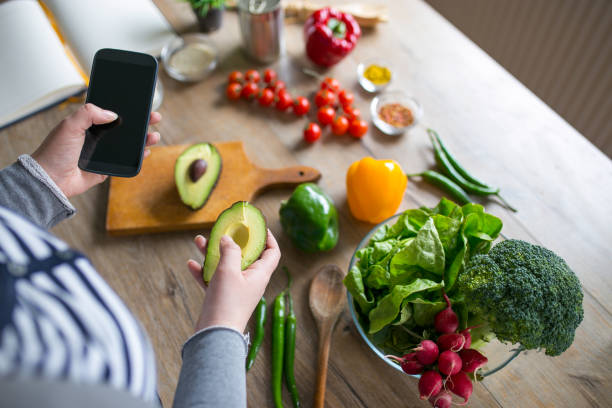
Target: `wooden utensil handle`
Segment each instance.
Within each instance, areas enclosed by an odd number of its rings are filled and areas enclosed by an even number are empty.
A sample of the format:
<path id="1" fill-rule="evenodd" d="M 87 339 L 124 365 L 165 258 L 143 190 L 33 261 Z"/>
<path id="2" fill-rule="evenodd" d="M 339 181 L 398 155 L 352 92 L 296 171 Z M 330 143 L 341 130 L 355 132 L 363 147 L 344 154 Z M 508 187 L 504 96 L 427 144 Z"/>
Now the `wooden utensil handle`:
<path id="1" fill-rule="evenodd" d="M 260 190 L 272 187 L 278 187 L 289 186 L 306 182 L 315 181 L 319 179 L 321 175 L 319 171 L 311 167 L 303 166 L 294 166 L 296 167 L 291 167 L 279 169 L 259 169 L 260 173 L 260 184 L 258 190 Z"/>
<path id="2" fill-rule="evenodd" d="M 317 370 L 317 375 L 314 400 L 314 408 L 324 408 L 325 395 L 326 389 L 326 381 L 330 348 L 331 344 L 331 336 L 333 325 L 333 321 L 332 324 L 328 325 L 320 330 L 319 339 L 319 344 Z"/>

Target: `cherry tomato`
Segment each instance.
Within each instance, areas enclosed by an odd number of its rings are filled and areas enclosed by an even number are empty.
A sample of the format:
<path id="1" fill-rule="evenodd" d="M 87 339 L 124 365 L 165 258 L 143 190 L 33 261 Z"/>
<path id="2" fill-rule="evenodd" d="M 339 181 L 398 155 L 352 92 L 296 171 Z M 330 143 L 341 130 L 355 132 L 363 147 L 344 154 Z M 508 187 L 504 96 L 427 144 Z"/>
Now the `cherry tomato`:
<path id="1" fill-rule="evenodd" d="M 351 106 L 344 106 L 343 109 L 347 117 L 352 120 L 353 119 L 359 119 L 360 117 L 360 113 L 359 109 L 355 108 Z"/>
<path id="2" fill-rule="evenodd" d="M 252 82 L 247 82 L 242 89 L 241 93 L 241 97 L 245 99 L 251 99 L 257 96 L 259 89 L 259 88 L 256 83 Z"/>
<path id="3" fill-rule="evenodd" d="M 349 129 L 349 131 L 350 135 L 354 137 L 359 139 L 363 137 L 367 131 L 368 129 L 368 124 L 364 120 L 358 119 L 353 119 L 350 124 Z"/>
<path id="4" fill-rule="evenodd" d="M 262 106 L 270 106 L 274 101 L 274 92 L 271 90 L 266 88 L 262 90 L 258 99 L 259 104 Z"/>
<path id="5" fill-rule="evenodd" d="M 333 92 L 337 92 L 340 88 L 340 84 L 338 80 L 334 78 L 328 77 L 326 77 L 321 83 L 321 89 L 328 89 Z"/>
<path id="6" fill-rule="evenodd" d="M 247 81 L 251 81 L 256 83 L 260 81 L 261 78 L 259 72 L 255 70 L 252 69 L 245 72 L 245 78 Z"/>
<path id="7" fill-rule="evenodd" d="M 304 140 L 309 143 L 313 143 L 321 137 L 321 129 L 319 125 L 313 122 L 312 122 L 308 124 L 308 126 L 304 129 L 303 136 Z"/>
<path id="8" fill-rule="evenodd" d="M 341 116 L 336 117 L 332 124 L 332 133 L 336 135 L 342 135 L 346 133 L 349 127 L 349 121 L 345 116 L 339 115 Z"/>
<path id="9" fill-rule="evenodd" d="M 354 100 L 354 96 L 352 93 L 345 90 L 341 90 L 338 95 L 338 97 L 339 101 L 342 106 L 351 106 Z"/>
<path id="10" fill-rule="evenodd" d="M 315 96 L 315 104 L 319 107 L 325 106 L 328 105 L 332 106 L 335 104 L 336 98 L 334 93 L 327 89 L 322 89 L 324 90 L 319 90 Z"/>
<path id="11" fill-rule="evenodd" d="M 284 82 L 279 80 L 277 80 L 267 86 L 267 90 L 268 89 L 272 90 L 277 96 L 280 92 L 281 91 L 285 91 L 286 93 L 286 86 Z"/>
<path id="12" fill-rule="evenodd" d="M 229 83 L 226 89 L 226 94 L 229 100 L 236 100 L 240 98 L 242 89 L 242 85 L 238 83 Z"/>
<path id="13" fill-rule="evenodd" d="M 276 106 L 275 104 L 276 109 L 280 110 L 281 111 L 285 111 L 289 108 L 290 108 L 293 103 L 293 101 L 289 93 L 285 91 L 283 92 L 278 94 L 277 97 Z"/>
<path id="14" fill-rule="evenodd" d="M 317 113 L 317 118 L 320 124 L 324 126 L 332 123 L 334 119 L 335 113 L 334 109 L 328 106 L 322 106 L 324 107 L 320 107 Z"/>
<path id="15" fill-rule="evenodd" d="M 302 116 L 309 112 L 310 106 L 308 99 L 302 96 L 297 96 L 294 101 L 293 112 L 298 116 Z"/>
<path id="16" fill-rule="evenodd" d="M 242 83 L 244 80 L 244 75 L 239 71 L 235 71 L 231 72 L 228 78 L 228 82 L 231 84 L 232 83 Z"/>
<path id="17" fill-rule="evenodd" d="M 277 90 L 276 95 L 280 97 L 280 96 L 285 94 L 289 95 L 289 92 L 284 88 L 282 88 Z"/>
<path id="18" fill-rule="evenodd" d="M 270 69 L 266 69 L 264 72 L 264 76 L 263 78 L 265 82 L 269 84 L 273 83 L 276 79 L 277 78 L 277 74 L 274 70 Z"/>

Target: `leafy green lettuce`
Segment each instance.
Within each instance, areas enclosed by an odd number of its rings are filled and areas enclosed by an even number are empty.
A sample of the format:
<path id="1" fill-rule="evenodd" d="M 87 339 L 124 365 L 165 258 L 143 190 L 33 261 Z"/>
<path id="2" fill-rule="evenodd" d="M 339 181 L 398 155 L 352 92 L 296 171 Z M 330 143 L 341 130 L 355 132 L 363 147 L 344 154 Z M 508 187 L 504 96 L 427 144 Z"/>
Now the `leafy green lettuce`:
<path id="1" fill-rule="evenodd" d="M 393 225 L 384 225 L 375 232 L 366 246 L 356 253 L 357 261 L 345 278 L 344 283 L 353 298 L 362 321 L 376 342 L 392 345 L 395 349 L 407 341 L 403 327 L 413 332 L 422 332 L 432 326 L 435 314 L 446 306 L 442 298 L 442 290 L 449 294 L 460 311 L 462 306 L 461 296 L 453 291 L 455 283 L 471 256 L 488 251 L 502 229 L 501 219 L 485 212 L 481 205 L 471 203 L 460 206 L 444 197 L 434 208 L 410 209 L 401 214 Z"/>
<path id="2" fill-rule="evenodd" d="M 442 287 L 442 283 L 437 282 L 425 279 L 421 279 L 417 278 L 411 283 L 407 285 L 398 285 L 394 286 L 390 293 L 380 299 L 375 307 L 368 314 L 370 324 L 369 329 L 369 333 L 374 333 L 380 330 L 385 326 L 393 322 L 400 312 L 400 308 L 404 300 L 417 293 L 422 292 L 427 290 L 438 289 Z"/>

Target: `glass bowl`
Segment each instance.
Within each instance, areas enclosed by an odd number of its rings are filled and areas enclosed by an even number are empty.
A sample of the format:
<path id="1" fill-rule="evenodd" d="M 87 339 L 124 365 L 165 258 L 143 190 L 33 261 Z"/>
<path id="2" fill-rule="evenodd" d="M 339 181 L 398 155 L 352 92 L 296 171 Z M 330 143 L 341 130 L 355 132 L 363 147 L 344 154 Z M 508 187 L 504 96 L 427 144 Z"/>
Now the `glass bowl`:
<path id="1" fill-rule="evenodd" d="M 494 340 L 479 349 L 490 361 L 478 373 L 483 377 L 488 376 L 502 369 L 522 352 L 525 351 L 516 346 L 504 344 L 496 340 Z M 360 336 L 372 352 L 393 368 L 403 373 L 400 365 L 385 357 L 389 353 L 376 345 L 371 335 L 367 334 L 361 325 L 359 316 L 351 294 L 347 291 L 347 301 L 350 313 L 354 323 Z M 368 244 L 371 238 L 376 232 L 380 228 L 386 225 L 390 226 L 396 223 L 401 213 L 399 213 L 383 221 L 370 230 L 359 243 L 350 261 L 349 270 L 357 263 L 357 252 Z M 410 375 L 417 378 L 421 375 Z"/>
<path id="2" fill-rule="evenodd" d="M 362 62 L 358 65 L 357 70 L 358 81 L 362 88 L 368 92 L 374 93 L 379 92 L 383 90 L 390 84 L 394 77 L 394 71 L 391 65 L 386 61 L 381 59 L 373 58 Z M 388 68 L 391 73 L 391 77 L 389 81 L 383 84 L 376 84 L 367 79 L 364 75 L 365 70 L 371 65 L 376 65 Z"/>
<path id="3" fill-rule="evenodd" d="M 196 82 L 201 80 L 208 76 L 216 67 L 218 62 L 218 50 L 203 34 L 189 34 L 175 38 L 165 45 L 161 52 L 161 59 L 165 70 L 170 77 L 181 82 Z"/>
<path id="4" fill-rule="evenodd" d="M 382 132 L 388 135 L 398 135 L 415 126 L 420 119 L 423 113 L 423 109 L 417 100 L 409 96 L 402 91 L 396 90 L 392 90 L 379 95 L 372 100 L 370 107 L 371 117 L 376 127 Z M 381 107 L 391 103 L 398 103 L 410 109 L 413 115 L 413 120 L 412 124 L 402 127 L 396 127 L 382 120 L 379 115 Z"/>

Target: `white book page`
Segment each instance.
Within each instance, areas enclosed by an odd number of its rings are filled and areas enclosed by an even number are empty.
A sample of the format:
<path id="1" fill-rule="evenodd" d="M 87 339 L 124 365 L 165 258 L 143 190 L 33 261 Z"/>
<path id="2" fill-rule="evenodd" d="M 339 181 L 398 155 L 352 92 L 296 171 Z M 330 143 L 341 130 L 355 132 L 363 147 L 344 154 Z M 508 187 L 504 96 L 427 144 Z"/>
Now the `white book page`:
<path id="1" fill-rule="evenodd" d="M 114 48 L 147 53 L 158 56 L 163 46 L 177 36 L 163 15 L 151 0 L 44 0 L 56 19 L 63 35 L 85 71 L 89 74 L 95 52 L 102 48 Z"/>
<path id="2" fill-rule="evenodd" d="M 14 0 L 0 4 L 0 127 L 73 94 L 85 87 L 84 81 L 66 55 L 63 46 L 38 3 L 32 0 Z"/>

